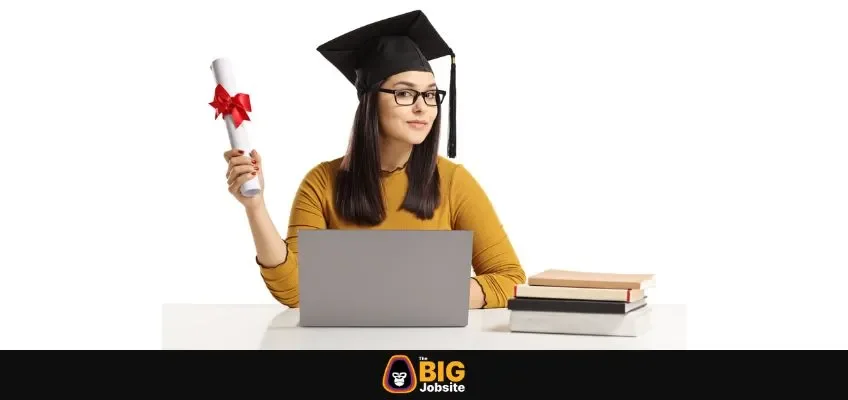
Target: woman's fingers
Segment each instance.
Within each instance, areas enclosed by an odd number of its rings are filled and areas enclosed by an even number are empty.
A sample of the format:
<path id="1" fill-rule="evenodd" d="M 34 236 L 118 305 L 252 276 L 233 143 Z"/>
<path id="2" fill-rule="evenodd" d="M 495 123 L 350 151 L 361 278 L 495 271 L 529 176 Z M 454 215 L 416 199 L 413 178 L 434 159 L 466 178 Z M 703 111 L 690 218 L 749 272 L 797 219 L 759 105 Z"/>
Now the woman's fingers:
<path id="1" fill-rule="evenodd" d="M 232 157 L 236 157 L 244 154 L 243 153 L 242 151 L 237 149 L 232 149 L 224 152 L 223 154 L 225 161 L 229 162 Z"/>
<path id="2" fill-rule="evenodd" d="M 250 156 L 246 155 L 242 150 L 232 149 L 234 150 L 228 150 L 223 153 L 223 158 L 224 156 L 225 161 L 229 163 L 234 160 L 238 160 L 238 162 L 251 161 L 251 156 L 256 155 L 254 158 L 259 156 L 257 151 L 255 150 L 252 151 Z"/>
<path id="3" fill-rule="evenodd" d="M 238 165 L 229 169 L 227 177 L 227 183 L 232 184 L 236 180 L 246 174 L 251 175 L 250 172 L 256 172 L 259 168 L 252 165 Z"/>
<path id="4" fill-rule="evenodd" d="M 229 191 L 234 194 L 235 194 L 244 183 L 256 176 L 257 171 L 252 171 L 254 172 L 244 173 L 239 175 L 233 180 L 229 181 Z"/>
<path id="5" fill-rule="evenodd" d="M 253 164 L 254 159 L 253 161 L 249 156 L 241 155 L 243 156 L 235 156 L 230 158 L 228 162 L 230 166 L 246 165 Z"/>
<path id="6" fill-rule="evenodd" d="M 224 158 L 228 165 L 226 173 L 227 182 L 229 191 L 234 195 L 238 194 L 239 189 L 244 183 L 253 178 L 258 174 L 259 166 L 261 163 L 261 157 L 255 149 L 249 155 L 245 155 L 242 150 L 234 149 L 228 150 L 223 153 Z"/>
<path id="7" fill-rule="evenodd" d="M 228 158 L 228 167 L 227 171 L 225 175 L 227 177 L 231 177 L 231 170 L 239 166 L 246 166 L 251 167 L 257 163 L 248 156 L 238 156 L 228 155 L 230 156 L 225 155 L 225 158 Z"/>

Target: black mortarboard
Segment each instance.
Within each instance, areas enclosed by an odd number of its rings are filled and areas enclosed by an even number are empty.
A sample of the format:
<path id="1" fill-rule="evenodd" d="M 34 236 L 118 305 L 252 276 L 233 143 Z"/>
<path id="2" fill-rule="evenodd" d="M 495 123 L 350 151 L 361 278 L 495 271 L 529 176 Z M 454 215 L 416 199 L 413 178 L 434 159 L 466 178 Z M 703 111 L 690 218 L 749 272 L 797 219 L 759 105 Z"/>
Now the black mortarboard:
<path id="1" fill-rule="evenodd" d="M 358 96 L 375 88 L 376 84 L 394 74 L 411 70 L 432 72 L 429 60 L 451 55 L 449 99 L 449 121 L 448 156 L 454 159 L 456 152 L 456 80 L 455 57 L 453 52 L 421 11 L 413 11 L 366 25 L 342 35 L 319 46 L 317 50 L 341 72 L 356 89 Z"/>

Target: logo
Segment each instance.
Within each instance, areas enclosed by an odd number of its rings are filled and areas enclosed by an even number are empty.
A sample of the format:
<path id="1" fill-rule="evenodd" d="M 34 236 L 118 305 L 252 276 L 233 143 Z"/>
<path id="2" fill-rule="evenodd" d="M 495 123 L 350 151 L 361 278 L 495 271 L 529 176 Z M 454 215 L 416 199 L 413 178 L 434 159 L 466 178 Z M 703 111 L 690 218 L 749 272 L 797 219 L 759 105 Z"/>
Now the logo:
<path id="1" fill-rule="evenodd" d="M 398 394 L 409 393 L 416 389 L 417 381 L 415 368 L 410 358 L 404 355 L 393 355 L 388 362 L 383 375 L 383 388 L 390 393 Z"/>
<path id="2" fill-rule="evenodd" d="M 465 392 L 466 388 L 463 382 L 466 376 L 464 363 L 458 360 L 432 360 L 425 356 L 417 357 L 415 364 L 410 357 L 405 355 L 394 355 L 389 360 L 384 370 L 382 382 L 383 387 L 387 392 L 395 394 L 405 394 L 415 391 L 437 393 Z"/>

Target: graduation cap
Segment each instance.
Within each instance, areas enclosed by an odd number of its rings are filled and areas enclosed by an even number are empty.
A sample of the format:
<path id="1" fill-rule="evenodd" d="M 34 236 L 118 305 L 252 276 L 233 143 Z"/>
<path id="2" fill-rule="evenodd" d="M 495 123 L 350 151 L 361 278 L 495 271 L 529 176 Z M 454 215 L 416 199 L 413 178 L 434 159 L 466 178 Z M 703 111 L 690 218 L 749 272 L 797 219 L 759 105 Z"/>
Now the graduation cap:
<path id="1" fill-rule="evenodd" d="M 408 71 L 420 71 L 433 72 L 429 60 L 451 55 L 449 99 L 449 119 L 448 156 L 454 159 L 456 152 L 456 113 L 455 56 L 452 50 L 441 37 L 421 10 L 416 10 L 369 24 L 356 29 L 320 45 L 317 50 L 341 72 L 356 89 L 359 96 L 376 88 L 377 83 L 397 73 Z"/>

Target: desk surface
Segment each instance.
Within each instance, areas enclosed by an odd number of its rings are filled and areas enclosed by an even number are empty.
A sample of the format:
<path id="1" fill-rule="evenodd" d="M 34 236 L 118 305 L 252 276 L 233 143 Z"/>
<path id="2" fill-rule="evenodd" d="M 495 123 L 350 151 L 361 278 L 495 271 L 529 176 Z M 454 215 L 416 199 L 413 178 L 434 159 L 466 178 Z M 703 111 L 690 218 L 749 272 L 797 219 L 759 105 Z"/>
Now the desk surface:
<path id="1" fill-rule="evenodd" d="M 298 326 L 299 310 L 276 305 L 212 305 L 168 304 L 163 306 L 163 349 L 383 349 L 387 350 L 400 349 L 440 350 L 467 349 L 686 349 L 686 309 L 684 305 L 652 305 L 652 331 L 636 338 L 527 333 L 510 332 L 508 328 L 509 309 L 469 310 L 469 325 L 463 328 L 306 328 Z"/>

